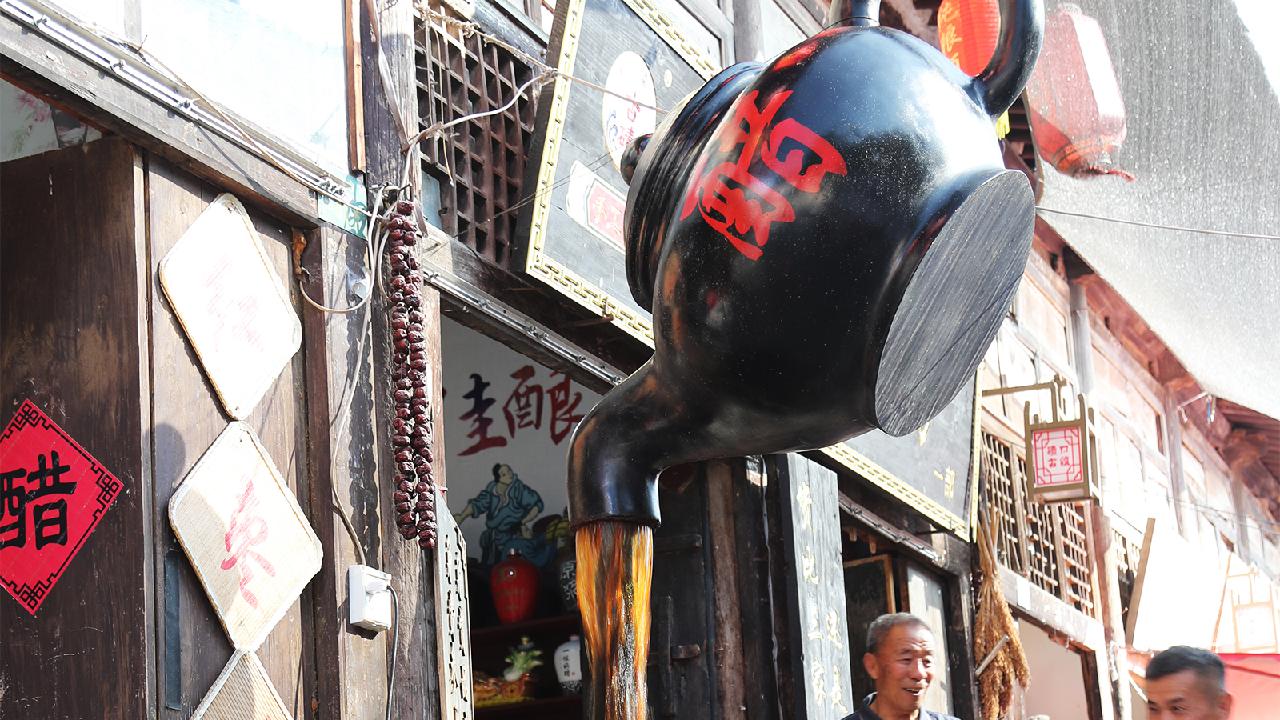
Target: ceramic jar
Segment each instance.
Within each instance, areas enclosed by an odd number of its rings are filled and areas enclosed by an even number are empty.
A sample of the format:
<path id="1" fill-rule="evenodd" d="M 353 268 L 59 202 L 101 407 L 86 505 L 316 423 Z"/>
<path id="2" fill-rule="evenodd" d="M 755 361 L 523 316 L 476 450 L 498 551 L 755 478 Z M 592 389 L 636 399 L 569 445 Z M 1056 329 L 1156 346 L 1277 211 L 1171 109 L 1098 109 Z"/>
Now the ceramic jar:
<path id="1" fill-rule="evenodd" d="M 571 635 L 567 641 L 558 646 L 554 653 L 553 660 L 557 679 L 563 691 L 567 695 L 581 694 L 581 690 L 583 675 L 581 667 L 581 650 L 580 639 L 578 635 Z"/>
<path id="2" fill-rule="evenodd" d="M 518 553 L 515 549 L 511 549 L 506 559 L 493 567 L 490 576 L 490 583 L 496 612 L 501 622 L 505 624 L 517 623 L 531 618 L 535 610 L 538 593 L 538 582 L 539 574 L 536 566 Z"/>

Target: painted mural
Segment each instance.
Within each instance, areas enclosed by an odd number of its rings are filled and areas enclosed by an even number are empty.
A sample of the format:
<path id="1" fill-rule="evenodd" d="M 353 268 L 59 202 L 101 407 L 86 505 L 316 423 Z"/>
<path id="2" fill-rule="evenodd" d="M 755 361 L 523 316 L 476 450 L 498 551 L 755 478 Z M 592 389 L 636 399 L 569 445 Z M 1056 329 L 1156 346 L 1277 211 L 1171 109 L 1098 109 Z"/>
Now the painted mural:
<path id="1" fill-rule="evenodd" d="M 553 371 L 474 331 L 447 319 L 442 321 L 445 444 L 447 455 L 447 504 L 466 537 L 469 556 L 487 566 L 502 560 L 512 548 L 537 565 L 545 568 L 554 561 L 560 540 L 567 537 L 565 467 L 568 442 L 575 425 L 601 397 L 573 382 L 563 373 Z"/>

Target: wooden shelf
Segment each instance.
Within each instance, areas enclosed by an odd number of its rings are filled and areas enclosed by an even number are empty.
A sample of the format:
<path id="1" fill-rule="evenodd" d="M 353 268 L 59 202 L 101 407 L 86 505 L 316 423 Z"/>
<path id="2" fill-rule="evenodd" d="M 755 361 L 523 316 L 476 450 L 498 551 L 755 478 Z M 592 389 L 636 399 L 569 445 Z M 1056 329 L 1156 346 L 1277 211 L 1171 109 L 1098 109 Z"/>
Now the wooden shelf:
<path id="1" fill-rule="evenodd" d="M 471 637 L 472 645 L 489 644 L 502 641 L 517 641 L 521 635 L 538 636 L 563 635 L 566 640 L 570 634 L 580 634 L 581 621 L 579 613 L 567 614 L 535 619 L 519 623 L 472 629 Z"/>
<path id="2" fill-rule="evenodd" d="M 476 709 L 475 714 L 477 720 L 504 720 L 508 718 L 517 718 L 533 720 L 545 720 L 579 718 L 581 714 L 581 697 L 577 695 L 537 699 L 524 702 Z"/>

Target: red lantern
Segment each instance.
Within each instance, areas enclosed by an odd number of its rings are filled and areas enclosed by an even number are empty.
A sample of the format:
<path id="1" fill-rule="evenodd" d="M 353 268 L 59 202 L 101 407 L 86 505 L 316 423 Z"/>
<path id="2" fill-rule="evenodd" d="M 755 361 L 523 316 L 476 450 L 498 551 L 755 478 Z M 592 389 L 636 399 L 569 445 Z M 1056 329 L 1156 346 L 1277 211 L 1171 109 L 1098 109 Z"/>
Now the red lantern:
<path id="1" fill-rule="evenodd" d="M 968 75 L 975 76 L 984 70 L 994 53 L 1001 23 L 998 0 L 943 0 L 938 11 L 939 44 L 941 51 Z"/>
<path id="2" fill-rule="evenodd" d="M 1047 19 L 1044 48 L 1026 90 L 1027 107 L 1034 140 L 1040 155 L 1063 174 L 1078 177 L 1093 175 L 1119 175 L 1131 180 L 1133 176 L 1113 166 L 1114 156 L 1126 136 L 1126 116 L 1124 104 L 1102 29 L 1096 20 L 1087 16 L 1076 5 L 1064 3 Z"/>
<path id="3" fill-rule="evenodd" d="M 491 589 L 496 612 L 501 622 L 505 624 L 520 622 L 531 617 L 535 608 L 538 591 L 538 569 L 534 564 L 519 554 L 515 549 L 511 549 L 507 558 L 493 567 L 490 576 Z"/>

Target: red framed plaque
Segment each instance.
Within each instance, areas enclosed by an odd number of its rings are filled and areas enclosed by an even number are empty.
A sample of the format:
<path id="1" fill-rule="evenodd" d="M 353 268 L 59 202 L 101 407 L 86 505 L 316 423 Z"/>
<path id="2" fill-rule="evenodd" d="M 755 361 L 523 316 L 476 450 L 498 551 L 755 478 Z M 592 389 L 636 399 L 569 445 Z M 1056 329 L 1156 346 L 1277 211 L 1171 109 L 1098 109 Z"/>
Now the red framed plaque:
<path id="1" fill-rule="evenodd" d="M 122 483 L 28 399 L 21 405 L 0 435 L 0 583 L 32 615 L 36 612 L 121 491 Z"/>

